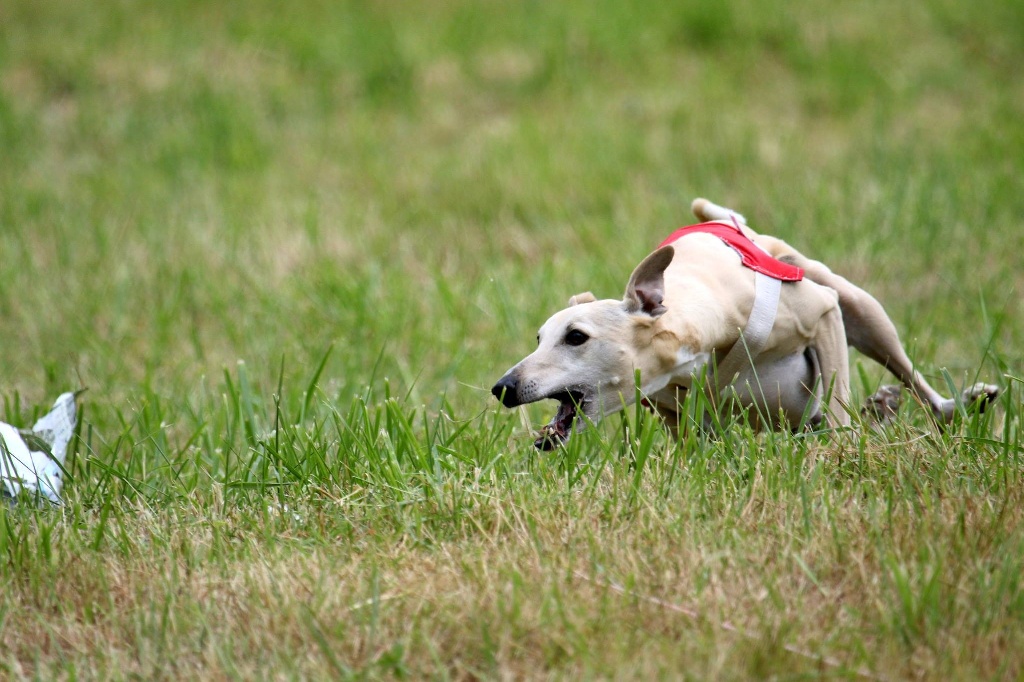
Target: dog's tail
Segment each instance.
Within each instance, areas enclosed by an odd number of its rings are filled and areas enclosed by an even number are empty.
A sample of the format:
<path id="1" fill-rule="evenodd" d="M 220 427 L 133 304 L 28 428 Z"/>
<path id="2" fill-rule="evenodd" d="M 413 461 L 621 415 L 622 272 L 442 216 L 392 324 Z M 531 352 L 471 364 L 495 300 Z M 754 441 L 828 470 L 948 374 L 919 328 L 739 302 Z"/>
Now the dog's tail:
<path id="1" fill-rule="evenodd" d="M 703 198 L 696 198 L 691 205 L 691 209 L 695 216 L 700 219 L 706 221 L 719 220 L 730 221 L 734 218 L 743 225 L 746 225 L 746 220 L 744 216 L 730 209 L 718 205 Z"/>

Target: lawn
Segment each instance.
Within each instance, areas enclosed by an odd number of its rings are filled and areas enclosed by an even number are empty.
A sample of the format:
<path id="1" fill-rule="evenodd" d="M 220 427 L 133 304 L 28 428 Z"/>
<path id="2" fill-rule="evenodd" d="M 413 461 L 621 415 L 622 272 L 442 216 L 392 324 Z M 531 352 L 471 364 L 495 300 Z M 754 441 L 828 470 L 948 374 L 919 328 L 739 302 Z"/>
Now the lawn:
<path id="1" fill-rule="evenodd" d="M 1006 0 L 836 3 L 727 0 L 517 2 L 193 2 L 13 0 L 0 5 L 0 370 L 1 420 L 27 426 L 63 391 L 86 387 L 63 507 L 0 506 L 0 677 L 12 679 L 681 678 L 1015 679 L 1024 674 L 1024 459 L 1021 399 L 1024 269 L 1024 3 Z M 712 439 L 691 430 L 676 443 L 641 409 L 608 419 L 552 454 L 535 452 L 530 431 L 551 418 L 554 403 L 502 410 L 488 388 L 531 348 L 538 325 L 580 290 L 618 298 L 633 266 L 675 227 L 690 222 L 689 201 L 700 195 L 742 211 L 756 229 L 778 235 L 871 291 L 888 309 L 917 365 L 944 393 L 981 379 L 1004 387 L 998 408 L 939 430 L 911 400 L 885 432 L 756 435 L 739 425 Z M 853 356 L 857 400 L 888 379 L 875 365 Z"/>

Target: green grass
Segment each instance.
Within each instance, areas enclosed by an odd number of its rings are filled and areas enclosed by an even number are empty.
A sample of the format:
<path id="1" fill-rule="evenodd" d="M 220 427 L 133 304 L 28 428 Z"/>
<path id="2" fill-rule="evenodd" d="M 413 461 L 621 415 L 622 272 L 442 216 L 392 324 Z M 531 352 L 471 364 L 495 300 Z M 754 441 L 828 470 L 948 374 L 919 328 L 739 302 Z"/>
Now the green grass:
<path id="1" fill-rule="evenodd" d="M 1024 102 L 1024 5 L 1018 2 L 820 3 L 441 2 L 76 3 L 18 0 L 0 5 L 0 369 L 5 421 L 27 425 L 62 391 L 88 385 L 64 508 L 0 507 L 0 677 L 18 679 L 539 678 L 1017 678 L 1024 673 L 1024 491 L 1021 431 Z M 937 386 L 996 380 L 1006 388 L 998 409 L 941 433 L 911 404 L 884 434 L 754 436 L 739 425 L 713 441 L 692 433 L 676 444 L 641 410 L 610 419 L 553 454 L 536 454 L 527 428 L 547 421 L 552 405 L 500 411 L 487 388 L 531 347 L 536 328 L 576 291 L 618 297 L 633 266 L 688 215 L 689 201 L 699 194 L 742 211 L 756 228 L 776 234 L 871 290 L 888 308 L 914 358 Z M 875 366 L 855 358 L 858 398 L 884 379 Z"/>

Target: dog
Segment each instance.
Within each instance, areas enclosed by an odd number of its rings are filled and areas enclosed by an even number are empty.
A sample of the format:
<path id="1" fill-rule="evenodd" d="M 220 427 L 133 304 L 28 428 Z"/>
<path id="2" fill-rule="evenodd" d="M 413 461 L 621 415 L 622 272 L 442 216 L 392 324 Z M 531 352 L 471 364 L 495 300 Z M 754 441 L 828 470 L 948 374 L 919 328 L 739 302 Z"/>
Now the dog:
<path id="1" fill-rule="evenodd" d="M 587 425 L 634 403 L 638 388 L 644 404 L 659 413 L 673 433 L 679 434 L 683 400 L 694 389 L 702 390 L 717 413 L 744 413 L 756 429 L 791 429 L 849 426 L 851 420 L 848 345 L 885 367 L 927 407 L 941 425 L 953 420 L 958 400 L 943 397 L 916 371 L 900 341 L 896 328 L 877 299 L 817 261 L 811 260 L 780 239 L 755 232 L 738 213 L 698 197 L 692 204 L 693 212 L 703 223 L 678 230 L 632 272 L 622 300 L 597 300 L 589 291 L 572 297 L 567 308 L 551 316 L 539 330 L 537 349 L 505 373 L 491 392 L 507 408 L 547 399 L 558 400 L 559 410 L 534 443 L 539 449 L 552 450 Z M 890 419 L 899 407 L 900 386 L 885 386 L 868 399 L 864 412 L 876 422 Z M 960 403 L 983 407 L 997 398 L 999 387 L 981 382 L 963 391 Z"/>

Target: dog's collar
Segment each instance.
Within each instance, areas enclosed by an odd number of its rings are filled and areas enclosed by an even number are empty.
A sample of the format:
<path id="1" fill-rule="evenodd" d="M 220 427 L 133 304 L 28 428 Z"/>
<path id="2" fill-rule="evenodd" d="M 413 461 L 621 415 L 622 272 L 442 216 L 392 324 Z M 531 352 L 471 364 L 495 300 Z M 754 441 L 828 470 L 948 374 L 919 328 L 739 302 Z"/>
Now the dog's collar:
<path id="1" fill-rule="evenodd" d="M 755 271 L 777 280 L 792 282 L 802 280 L 804 276 L 803 269 L 774 258 L 748 238 L 736 225 L 721 221 L 712 221 L 678 228 L 660 244 L 659 248 L 668 245 L 689 234 L 700 232 L 714 235 L 734 249 L 740 257 L 743 265 Z"/>

